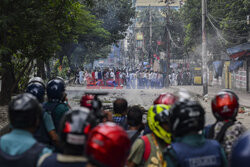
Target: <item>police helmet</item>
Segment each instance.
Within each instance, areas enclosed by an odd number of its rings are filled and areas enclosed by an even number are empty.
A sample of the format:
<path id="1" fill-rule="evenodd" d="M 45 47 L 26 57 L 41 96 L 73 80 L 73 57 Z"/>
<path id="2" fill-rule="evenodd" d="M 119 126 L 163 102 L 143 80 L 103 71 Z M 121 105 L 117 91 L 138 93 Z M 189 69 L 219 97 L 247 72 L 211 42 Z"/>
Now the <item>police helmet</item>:
<path id="1" fill-rule="evenodd" d="M 39 82 L 32 82 L 29 84 L 28 85 L 26 89 L 26 92 L 29 93 L 30 93 L 36 97 L 40 103 L 43 103 L 45 94 L 45 89 L 44 85 L 43 85 Z"/>
<path id="2" fill-rule="evenodd" d="M 28 83 L 28 85 L 32 83 L 38 83 L 42 84 L 42 85 L 44 88 L 45 90 L 45 84 L 44 80 L 40 77 L 34 77 L 30 79 Z"/>
<path id="3" fill-rule="evenodd" d="M 65 114 L 63 118 L 62 119 L 60 128 L 59 132 L 61 141 L 64 147 L 70 148 L 71 150 L 75 151 L 76 154 L 83 154 L 85 142 L 86 142 L 88 134 L 90 131 L 95 125 L 95 118 L 92 112 L 87 108 L 83 107 L 78 107 L 80 108 L 76 108 L 69 112 Z"/>
<path id="4" fill-rule="evenodd" d="M 28 93 L 24 93 L 24 94 L 17 95 L 17 96 L 13 98 L 8 107 L 8 110 L 10 122 L 13 127 L 16 128 L 24 129 L 25 128 L 31 128 L 36 127 L 39 119 L 41 115 L 42 109 L 40 104 L 34 96 Z"/>
<path id="5" fill-rule="evenodd" d="M 53 79 L 49 81 L 47 85 L 47 95 L 49 100 L 62 100 L 64 95 L 65 88 L 65 84 L 63 80 L 59 79 Z"/>
<path id="6" fill-rule="evenodd" d="M 170 120 L 171 130 L 172 134 L 175 136 L 181 136 L 193 131 L 196 132 L 203 129 L 204 128 L 205 120 L 205 112 L 203 108 L 198 101 L 193 101 L 185 99 L 187 100 L 183 101 L 179 101 L 174 104 L 176 105 L 173 105 L 170 112 L 171 112 Z"/>

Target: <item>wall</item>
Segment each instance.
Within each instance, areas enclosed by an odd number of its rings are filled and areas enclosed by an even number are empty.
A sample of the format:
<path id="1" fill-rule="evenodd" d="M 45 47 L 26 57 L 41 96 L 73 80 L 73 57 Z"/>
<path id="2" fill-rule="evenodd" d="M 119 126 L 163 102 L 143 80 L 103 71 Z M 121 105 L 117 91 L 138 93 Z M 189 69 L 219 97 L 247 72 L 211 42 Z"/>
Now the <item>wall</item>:
<path id="1" fill-rule="evenodd" d="M 232 88 L 238 90 L 247 91 L 247 78 L 246 73 L 247 75 L 246 68 L 246 62 L 244 62 L 243 65 L 243 67 L 241 67 L 236 71 L 232 73 Z"/>

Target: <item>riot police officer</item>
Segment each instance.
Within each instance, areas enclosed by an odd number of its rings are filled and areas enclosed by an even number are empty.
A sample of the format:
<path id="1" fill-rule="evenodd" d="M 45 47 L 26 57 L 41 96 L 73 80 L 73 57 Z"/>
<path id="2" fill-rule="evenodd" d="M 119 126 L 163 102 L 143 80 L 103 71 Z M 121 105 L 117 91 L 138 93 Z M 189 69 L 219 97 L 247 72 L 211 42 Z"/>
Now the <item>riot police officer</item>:
<path id="1" fill-rule="evenodd" d="M 8 109 L 9 119 L 12 129 L 10 133 L 6 134 L 0 138 L 0 161 L 1 167 L 32 167 L 36 166 L 38 158 L 43 154 L 52 152 L 47 148 L 41 144 L 36 141 L 32 134 L 34 133 L 39 124 L 39 120 L 42 110 L 41 106 L 35 97 L 30 94 L 27 93 L 16 96 L 10 103 Z"/>
<path id="2" fill-rule="evenodd" d="M 233 144 L 246 130 L 246 128 L 236 117 L 238 113 L 239 105 L 239 99 L 237 95 L 232 91 L 227 89 L 224 89 L 215 95 L 215 96 L 212 100 L 211 104 L 212 108 L 212 112 L 215 118 L 216 118 L 216 122 L 214 124 L 206 126 L 205 129 L 205 134 L 207 138 L 215 139 L 221 144 L 224 149 L 228 159 L 230 159 Z"/>
<path id="3" fill-rule="evenodd" d="M 65 88 L 66 86 L 64 81 L 60 78 L 56 78 L 51 80 L 50 80 L 47 85 L 47 92 L 48 102 L 46 102 L 43 106 L 46 111 L 47 112 L 51 113 L 54 124 L 57 132 L 58 132 L 60 121 L 63 116 L 69 109 L 69 107 L 66 101 L 66 97 Z"/>
<path id="4" fill-rule="evenodd" d="M 44 156 L 40 158 L 38 166 L 41 167 L 68 167 L 66 166 L 75 167 L 84 167 L 87 163 L 87 158 L 83 156 L 87 139 L 87 136 L 89 132 L 93 127 L 94 126 L 95 118 L 93 114 L 89 109 L 82 107 L 81 108 L 77 108 L 72 110 L 72 111 L 66 113 L 62 119 L 62 120 L 59 133 L 60 135 L 62 150 L 62 154 L 57 153 L 44 155 Z"/>
<path id="5" fill-rule="evenodd" d="M 43 109 L 40 120 L 40 124 L 35 133 L 34 134 L 34 138 L 35 136 L 36 140 L 48 146 L 57 145 L 58 145 L 58 137 L 56 133 L 54 124 L 52 118 L 51 113 L 47 112 L 44 110 Z M 31 78 L 26 89 L 26 93 L 30 93 L 36 97 L 40 103 L 43 103 L 44 102 L 45 90 L 45 85 L 43 80 L 39 77 L 33 77 L 35 78 Z"/>
<path id="6" fill-rule="evenodd" d="M 172 134 L 174 139 L 172 143 L 166 150 L 164 154 L 164 158 L 167 162 L 168 166 L 189 167 L 193 166 L 200 167 L 204 166 L 209 167 L 227 167 L 227 162 L 225 154 L 218 141 L 205 139 L 204 135 L 201 134 L 202 129 L 204 128 L 205 118 L 205 112 L 201 105 L 196 101 L 185 99 L 186 100 L 179 101 L 175 103 L 170 110 L 170 125 Z"/>

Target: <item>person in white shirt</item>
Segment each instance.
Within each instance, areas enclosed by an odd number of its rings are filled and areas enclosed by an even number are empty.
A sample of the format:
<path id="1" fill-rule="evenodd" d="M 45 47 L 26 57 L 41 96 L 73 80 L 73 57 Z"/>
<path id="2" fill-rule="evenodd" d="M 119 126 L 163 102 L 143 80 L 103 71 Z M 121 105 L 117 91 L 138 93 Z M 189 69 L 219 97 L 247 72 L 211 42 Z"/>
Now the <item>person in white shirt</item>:
<path id="1" fill-rule="evenodd" d="M 151 71 L 149 75 L 149 83 L 151 88 L 153 88 L 153 74 L 154 76 L 153 71 Z"/>
<path id="2" fill-rule="evenodd" d="M 153 72 L 153 80 L 152 78 L 153 82 L 153 88 L 156 88 L 157 74 L 156 72 Z"/>
<path id="3" fill-rule="evenodd" d="M 82 84 L 83 82 L 83 73 L 84 73 L 81 69 L 79 72 L 79 83 Z"/>
<path id="4" fill-rule="evenodd" d="M 110 73 L 110 78 L 113 80 L 115 80 L 115 75 L 113 71 L 113 69 Z"/>
<path id="5" fill-rule="evenodd" d="M 95 79 L 97 82 L 98 78 L 98 71 L 96 69 L 95 74 Z"/>
<path id="6" fill-rule="evenodd" d="M 135 76 L 133 71 L 131 71 L 129 77 L 130 75 L 130 84 L 133 89 L 135 88 L 134 79 Z"/>

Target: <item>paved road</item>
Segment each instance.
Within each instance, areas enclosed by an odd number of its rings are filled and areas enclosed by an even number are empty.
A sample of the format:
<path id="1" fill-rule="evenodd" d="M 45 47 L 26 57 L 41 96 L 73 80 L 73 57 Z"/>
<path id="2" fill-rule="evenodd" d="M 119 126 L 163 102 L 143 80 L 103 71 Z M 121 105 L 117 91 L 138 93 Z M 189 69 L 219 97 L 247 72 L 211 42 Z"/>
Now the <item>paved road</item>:
<path id="1" fill-rule="evenodd" d="M 210 105 L 211 103 L 211 99 L 220 89 L 213 87 L 215 88 L 209 87 L 209 93 L 208 98 L 205 102 L 201 96 L 202 92 L 202 86 L 175 86 L 165 89 L 120 89 L 98 90 L 92 90 L 84 88 L 85 87 L 67 86 L 67 92 L 70 105 L 73 107 L 79 106 L 80 99 L 83 94 L 87 91 L 104 92 L 108 92 L 109 95 L 102 97 L 100 97 L 102 101 L 106 104 L 112 105 L 112 101 L 120 97 L 127 99 L 129 105 L 140 105 L 148 109 L 153 102 L 156 97 L 161 93 L 166 92 L 170 92 L 172 93 L 177 91 L 182 88 L 184 88 L 195 94 L 198 98 L 202 105 L 206 111 L 206 124 L 213 123 L 215 120 L 212 114 Z M 241 93 L 237 92 L 240 98 L 241 105 L 246 107 L 246 114 L 238 114 L 238 119 L 250 130 L 250 104 L 248 104 L 248 98 L 250 101 L 250 96 L 246 93 Z M 0 129 L 8 124 L 7 114 L 6 113 L 7 107 L 0 107 Z"/>
<path id="2" fill-rule="evenodd" d="M 87 90 L 83 87 L 68 87 L 67 90 L 68 97 L 70 105 L 74 107 L 79 105 L 80 98 L 84 93 L 85 91 L 102 92 L 109 92 L 109 96 L 101 97 L 102 100 L 106 102 L 111 102 L 117 98 L 121 97 L 126 99 L 128 101 L 129 105 L 140 105 L 146 108 L 147 110 L 153 103 L 154 99 L 156 99 L 160 93 L 168 92 L 173 93 L 177 91 L 182 88 L 185 88 L 194 93 L 195 90 L 201 91 L 203 87 L 197 86 L 188 86 L 184 87 L 175 86 L 165 89 L 111 89 L 107 90 L 99 89 L 98 90 L 94 89 L 89 89 Z M 203 98 L 198 98 L 200 101 L 202 105 L 206 110 L 206 123 L 209 124 L 213 122 L 214 122 L 214 118 L 211 112 L 210 105 L 210 101 L 206 102 L 201 99 Z M 198 95 L 199 92 L 195 92 L 195 95 Z"/>

